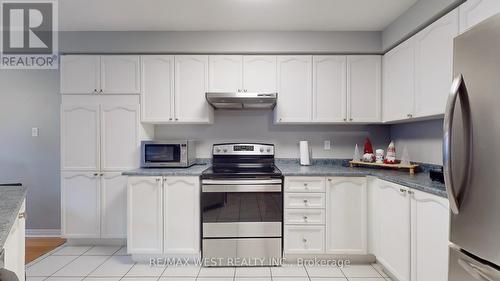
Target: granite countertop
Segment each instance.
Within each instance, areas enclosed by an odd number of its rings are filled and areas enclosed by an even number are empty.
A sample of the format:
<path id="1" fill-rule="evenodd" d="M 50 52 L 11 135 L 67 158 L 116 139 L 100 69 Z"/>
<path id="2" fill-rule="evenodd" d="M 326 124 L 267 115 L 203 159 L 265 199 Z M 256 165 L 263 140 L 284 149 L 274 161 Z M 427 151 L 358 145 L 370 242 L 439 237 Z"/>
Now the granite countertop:
<path id="1" fill-rule="evenodd" d="M 17 216 L 26 197 L 27 189 L 25 186 L 0 186 L 0 248 L 2 252 L 7 238 Z"/>
<path id="2" fill-rule="evenodd" d="M 123 172 L 122 175 L 131 176 L 200 176 L 202 172 L 210 166 L 208 163 L 199 163 L 187 168 L 141 168 Z"/>
<path id="3" fill-rule="evenodd" d="M 284 176 L 372 176 L 418 190 L 446 198 L 447 196 L 444 184 L 430 180 L 428 169 L 424 170 L 411 176 L 408 171 L 399 171 L 357 167 L 353 168 L 348 167 L 346 160 L 333 159 L 315 160 L 311 166 L 300 166 L 298 159 L 276 159 L 276 165 L 282 172 Z M 188 168 L 142 168 L 124 172 L 123 175 L 132 176 L 200 176 L 204 170 L 210 167 L 210 163 L 206 161 L 192 166 Z"/>
<path id="4" fill-rule="evenodd" d="M 432 181 L 429 176 L 429 172 L 425 170 L 412 175 L 407 171 L 403 171 L 379 169 L 355 167 L 353 168 L 347 167 L 344 162 L 336 160 L 331 161 L 314 161 L 312 166 L 301 166 L 298 161 L 294 160 L 287 161 L 279 160 L 276 163 L 277 167 L 281 170 L 284 176 L 354 176 L 371 176 L 375 177 L 411 188 L 422 191 L 442 197 L 447 198 L 447 195 L 445 185 L 439 182 Z"/>

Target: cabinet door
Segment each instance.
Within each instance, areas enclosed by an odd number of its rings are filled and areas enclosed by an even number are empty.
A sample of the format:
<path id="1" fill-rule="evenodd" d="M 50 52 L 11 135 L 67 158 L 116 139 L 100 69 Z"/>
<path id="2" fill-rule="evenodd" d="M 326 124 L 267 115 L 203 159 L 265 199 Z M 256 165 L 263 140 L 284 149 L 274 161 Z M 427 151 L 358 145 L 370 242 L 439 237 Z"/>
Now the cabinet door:
<path id="1" fill-rule="evenodd" d="M 209 92 L 236 92 L 242 90 L 243 78 L 243 60 L 242 56 L 234 55 L 218 55 L 214 56 L 209 56 Z"/>
<path id="2" fill-rule="evenodd" d="M 147 123 L 163 123 L 173 121 L 174 103 L 174 57 L 167 55 L 149 55 L 145 56 L 141 56 L 141 73 L 142 79 L 141 88 L 141 121 Z"/>
<path id="3" fill-rule="evenodd" d="M 293 123 L 310 122 L 312 119 L 312 56 L 278 56 L 277 60 L 278 66 L 278 99 L 276 109 L 277 122 L 288 122 Z"/>
<path id="4" fill-rule="evenodd" d="M 25 208 L 23 203 L 18 215 L 13 224 L 3 246 L 3 264 L 4 268 L 10 271 L 14 272 L 19 280 L 25 280 Z"/>
<path id="5" fill-rule="evenodd" d="M 62 233 L 64 238 L 100 238 L 100 192 L 99 173 L 95 172 L 79 173 L 81 172 L 63 172 L 61 178 L 62 224 Z"/>
<path id="6" fill-rule="evenodd" d="M 384 121 L 392 121 L 403 120 L 409 118 L 413 112 L 414 84 L 414 49 L 413 38 L 411 38 L 384 55 L 384 76 L 382 106 Z"/>
<path id="7" fill-rule="evenodd" d="M 313 56 L 313 122 L 342 122 L 347 121 L 347 115 L 346 110 L 347 106 L 346 65 L 346 56 Z"/>
<path id="8" fill-rule="evenodd" d="M 326 252 L 332 254 L 367 254 L 367 203 L 366 178 L 340 177 L 329 178 L 327 182 L 326 199 L 326 208 L 327 212 L 326 221 Z"/>
<path id="9" fill-rule="evenodd" d="M 414 117 L 421 117 L 444 114 L 445 108 L 453 77 L 453 39 L 458 33 L 458 11 L 454 10 L 418 33 L 415 37 L 415 92 Z"/>
<path id="10" fill-rule="evenodd" d="M 410 281 L 410 198 L 407 193 L 407 189 L 395 184 L 383 181 L 378 181 L 377 188 L 377 198 L 378 202 L 377 206 L 379 227 L 378 243 L 377 244 L 379 254 L 376 259 L 400 281 Z"/>
<path id="11" fill-rule="evenodd" d="M 164 254 L 198 254 L 200 250 L 200 189 L 198 177 L 170 177 L 165 180 L 164 189 Z"/>
<path id="12" fill-rule="evenodd" d="M 138 158 L 139 154 L 139 105 L 101 105 L 101 170 L 106 171 L 117 171 L 136 168 L 139 162 Z"/>
<path id="13" fill-rule="evenodd" d="M 475 25 L 488 18 L 500 12 L 500 1 L 496 0 L 468 0 L 459 7 L 460 21 L 460 31 L 461 33 L 466 31 Z"/>
<path id="14" fill-rule="evenodd" d="M 61 169 L 66 170 L 94 171 L 100 169 L 99 160 L 100 151 L 99 120 L 99 105 L 83 104 L 79 105 L 63 104 L 61 108 Z"/>
<path id="15" fill-rule="evenodd" d="M 381 121 L 381 56 L 347 56 L 347 93 L 348 117 L 350 122 L 377 122 Z"/>
<path id="16" fill-rule="evenodd" d="M 208 90 L 208 56 L 198 56 L 191 55 L 187 56 L 175 56 L 175 96 L 174 100 L 175 108 L 175 122 L 196 123 L 210 123 L 212 110 L 206 100 L 205 95 Z"/>
<path id="17" fill-rule="evenodd" d="M 412 281 L 425 281 L 429 280 L 442 281 L 447 281 L 448 277 L 449 211 L 449 205 L 447 199 L 439 197 L 426 193 L 418 191 L 412 191 L 411 207 L 412 221 L 411 234 L 412 240 L 411 244 L 412 262 Z"/>
<path id="18" fill-rule="evenodd" d="M 60 81 L 61 94 L 97 94 L 100 89 L 100 57 L 92 55 L 63 55 L 61 58 Z"/>
<path id="19" fill-rule="evenodd" d="M 128 181 L 127 196 L 127 252 L 130 254 L 161 254 L 163 251 L 163 217 L 162 206 L 163 196 L 162 177 L 129 177 Z"/>
<path id="20" fill-rule="evenodd" d="M 243 89 L 249 92 L 270 93 L 275 93 L 277 89 L 277 67 L 276 56 L 243 56 Z"/>
<path id="21" fill-rule="evenodd" d="M 140 94 L 140 60 L 139 56 L 127 55 L 110 55 L 108 56 L 101 56 L 101 89 L 103 94 Z"/>
<path id="22" fill-rule="evenodd" d="M 104 173 L 101 177 L 101 238 L 126 238 L 126 230 L 127 190 L 127 176 L 122 176 L 120 172 L 114 173 Z"/>

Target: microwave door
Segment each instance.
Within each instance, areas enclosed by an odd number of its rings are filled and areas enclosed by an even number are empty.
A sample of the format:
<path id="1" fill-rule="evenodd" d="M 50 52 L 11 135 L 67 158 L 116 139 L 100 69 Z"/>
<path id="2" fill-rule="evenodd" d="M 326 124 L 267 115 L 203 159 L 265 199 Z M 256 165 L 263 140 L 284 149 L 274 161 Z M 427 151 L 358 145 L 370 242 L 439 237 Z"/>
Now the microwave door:
<path id="1" fill-rule="evenodd" d="M 144 161 L 145 165 L 155 165 L 165 163 L 180 163 L 180 145 L 172 144 L 145 144 L 143 153 Z"/>

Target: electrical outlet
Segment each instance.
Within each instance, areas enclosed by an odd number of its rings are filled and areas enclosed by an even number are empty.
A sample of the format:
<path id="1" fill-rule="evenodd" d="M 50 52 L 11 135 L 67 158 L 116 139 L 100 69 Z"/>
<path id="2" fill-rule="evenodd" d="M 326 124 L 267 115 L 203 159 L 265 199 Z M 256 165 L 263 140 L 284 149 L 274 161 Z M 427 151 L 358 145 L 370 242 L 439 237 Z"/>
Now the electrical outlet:
<path id="1" fill-rule="evenodd" d="M 38 137 L 39 135 L 39 128 L 34 127 L 31 129 L 32 137 Z"/>
<path id="2" fill-rule="evenodd" d="M 325 140 L 324 143 L 324 150 L 331 150 L 331 141 L 329 140 Z"/>

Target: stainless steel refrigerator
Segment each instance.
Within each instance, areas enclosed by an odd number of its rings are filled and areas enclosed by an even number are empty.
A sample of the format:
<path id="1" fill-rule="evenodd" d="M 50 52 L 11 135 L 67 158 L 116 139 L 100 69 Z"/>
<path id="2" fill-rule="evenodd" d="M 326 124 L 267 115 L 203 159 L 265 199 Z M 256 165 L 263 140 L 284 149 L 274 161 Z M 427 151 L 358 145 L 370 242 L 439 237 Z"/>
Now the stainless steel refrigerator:
<path id="1" fill-rule="evenodd" d="M 449 281 L 495 281 L 500 280 L 500 15 L 496 15 L 459 36 L 454 41 L 454 79 L 445 114 L 444 127 L 443 157 L 445 174 L 445 181 L 450 202 L 450 240 Z"/>

